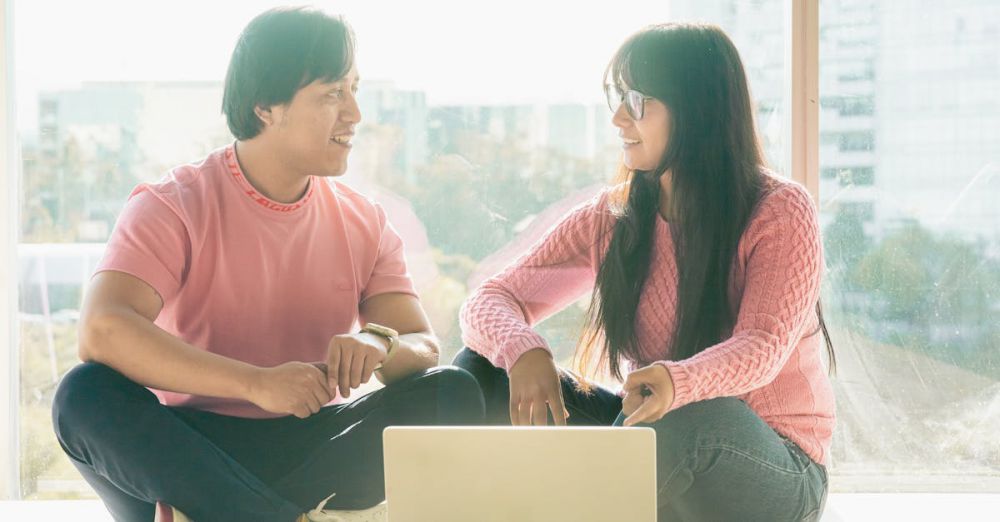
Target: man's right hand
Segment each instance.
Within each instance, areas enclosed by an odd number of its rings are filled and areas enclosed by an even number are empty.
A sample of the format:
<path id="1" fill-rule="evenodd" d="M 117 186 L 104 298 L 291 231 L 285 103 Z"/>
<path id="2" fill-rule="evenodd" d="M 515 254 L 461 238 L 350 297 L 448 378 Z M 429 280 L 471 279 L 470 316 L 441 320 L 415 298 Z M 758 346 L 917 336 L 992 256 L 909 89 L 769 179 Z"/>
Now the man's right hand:
<path id="1" fill-rule="evenodd" d="M 547 425 L 547 410 L 550 410 L 556 425 L 565 425 L 568 414 L 564 405 L 560 380 L 556 366 L 550 353 L 543 349 L 533 349 L 521 355 L 508 372 L 510 381 L 510 418 L 513 426 Z"/>
<path id="2" fill-rule="evenodd" d="M 300 418 L 305 418 L 319 411 L 321 407 L 332 399 L 324 372 L 313 364 L 298 362 L 289 362 L 270 368 L 259 368 L 254 373 L 249 390 L 249 400 L 259 407 L 269 412 L 284 415 L 294 415 Z"/>

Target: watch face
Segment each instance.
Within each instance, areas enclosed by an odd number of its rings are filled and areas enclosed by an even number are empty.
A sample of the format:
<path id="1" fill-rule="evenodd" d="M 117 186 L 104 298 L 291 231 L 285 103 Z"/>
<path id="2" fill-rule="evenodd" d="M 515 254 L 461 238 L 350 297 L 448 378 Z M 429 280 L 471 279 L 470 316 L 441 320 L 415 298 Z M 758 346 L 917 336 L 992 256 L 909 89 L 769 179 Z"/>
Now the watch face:
<path id="1" fill-rule="evenodd" d="M 363 330 L 385 337 L 389 338 L 398 336 L 398 332 L 391 328 L 376 324 L 370 323 L 364 327 Z"/>
<path id="2" fill-rule="evenodd" d="M 392 353 L 398 342 L 398 332 L 394 329 L 373 323 L 369 323 L 362 328 L 362 332 L 366 332 L 374 334 L 384 338 L 389 341 L 388 353 Z"/>

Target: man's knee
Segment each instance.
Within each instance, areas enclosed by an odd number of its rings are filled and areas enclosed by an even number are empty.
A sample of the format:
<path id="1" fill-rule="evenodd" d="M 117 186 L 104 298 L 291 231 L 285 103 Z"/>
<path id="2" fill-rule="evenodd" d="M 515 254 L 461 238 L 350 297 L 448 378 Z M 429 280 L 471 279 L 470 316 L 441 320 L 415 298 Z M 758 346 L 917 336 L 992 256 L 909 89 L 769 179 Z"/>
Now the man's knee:
<path id="1" fill-rule="evenodd" d="M 447 365 L 442 365 L 427 370 L 425 377 L 432 379 L 437 386 L 458 389 L 470 389 L 476 387 L 476 381 L 472 374 L 466 370 L 455 366 Z"/>
<path id="2" fill-rule="evenodd" d="M 89 423 L 100 423 L 114 406 L 121 401 L 120 395 L 127 392 L 128 388 L 138 386 L 120 373 L 104 364 L 88 362 L 80 364 L 69 371 L 62 379 L 54 396 L 52 408 L 53 426 L 59 439 L 63 442 L 65 434 L 82 432 Z"/>
<path id="3" fill-rule="evenodd" d="M 87 362 L 80 364 L 73 368 L 61 379 L 53 400 L 53 410 L 56 415 L 70 415 L 95 402 L 100 402 L 100 395 L 122 375 L 104 364 Z"/>
<path id="4" fill-rule="evenodd" d="M 494 375 L 498 373 L 505 374 L 505 371 L 496 367 L 487 359 L 477 352 L 467 347 L 465 347 L 457 353 L 452 362 L 452 365 L 467 371 L 482 382 L 484 378 L 488 380 L 492 379 Z"/>
<path id="5" fill-rule="evenodd" d="M 495 367 L 490 361 L 480 354 L 465 346 L 453 359 L 452 365 L 467 371 L 475 378 L 487 403 L 495 400 L 494 395 L 506 389 L 505 383 L 509 381 L 505 370 Z M 502 400 L 506 402 L 509 393 L 503 392 Z"/>
<path id="6" fill-rule="evenodd" d="M 473 375 L 464 369 L 453 366 L 438 366 L 427 371 L 424 377 L 429 380 L 436 389 L 440 407 L 445 407 L 469 422 L 476 422 L 481 421 L 484 415 L 484 402 L 481 390 L 477 381 Z"/>

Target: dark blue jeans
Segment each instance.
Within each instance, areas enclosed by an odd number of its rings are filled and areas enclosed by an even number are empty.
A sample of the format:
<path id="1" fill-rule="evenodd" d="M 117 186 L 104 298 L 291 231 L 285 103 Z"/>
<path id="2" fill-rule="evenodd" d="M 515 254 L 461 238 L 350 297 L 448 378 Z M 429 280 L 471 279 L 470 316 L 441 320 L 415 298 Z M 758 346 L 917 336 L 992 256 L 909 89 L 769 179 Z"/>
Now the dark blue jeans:
<path id="1" fill-rule="evenodd" d="M 483 422 L 483 402 L 475 380 L 465 371 L 451 367 L 440 367 L 421 372 L 347 404 L 330 406 L 307 418 L 245 419 L 197 410 L 162 406 L 151 392 L 103 364 L 84 363 L 71 370 L 61 382 L 53 403 L 53 424 L 61 446 L 118 522 L 148 522 L 153 519 L 155 502 L 162 501 L 175 506 L 197 522 L 291 522 L 332 493 L 337 493 L 326 505 L 331 509 L 360 509 L 372 506 L 384 500 L 382 430 L 389 425 L 469 425 Z"/>
<path id="2" fill-rule="evenodd" d="M 658 519 L 662 521 L 819 521 L 827 493 L 827 475 L 824 467 L 814 462 L 795 444 L 779 435 L 742 401 L 734 398 L 721 398 L 690 404 L 669 413 L 657 422 L 643 425 L 656 430 L 657 445 Z M 563 371 L 561 375 L 564 402 L 570 414 L 568 425 L 620 426 L 623 421 L 621 399 L 609 390 L 597 387 L 589 395 L 581 392 L 571 376 Z M 491 424 L 509 424 L 509 381 L 506 372 L 466 347 L 455 357 L 453 364 L 472 373 L 484 394 L 487 422 Z"/>

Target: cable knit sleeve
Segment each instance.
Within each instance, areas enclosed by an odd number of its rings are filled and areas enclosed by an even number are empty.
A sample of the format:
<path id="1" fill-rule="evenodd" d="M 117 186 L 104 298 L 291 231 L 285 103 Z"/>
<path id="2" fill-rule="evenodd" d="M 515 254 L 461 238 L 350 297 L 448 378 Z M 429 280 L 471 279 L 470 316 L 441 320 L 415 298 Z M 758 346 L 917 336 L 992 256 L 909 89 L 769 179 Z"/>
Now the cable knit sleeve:
<path id="1" fill-rule="evenodd" d="M 674 382 L 675 398 L 671 409 L 676 409 L 690 403 L 720 397 L 739 396 L 768 384 L 775 378 L 794 350 L 819 298 L 823 261 L 816 209 L 809 194 L 800 185 L 788 184 L 767 195 L 744 233 L 740 247 L 741 252 L 746 252 L 745 287 L 732 337 L 685 360 L 658 362 L 669 370 Z"/>
<path id="2" fill-rule="evenodd" d="M 463 342 L 470 348 L 481 354 L 498 367 L 508 371 L 523 353 L 536 348 L 542 348 L 551 352 L 547 342 L 531 327 L 576 301 L 594 286 L 599 251 L 598 244 L 604 244 L 601 231 L 610 223 L 607 207 L 608 193 L 603 192 L 592 200 L 577 207 L 551 229 L 523 255 L 500 273 L 486 280 L 464 303 L 460 312 L 460 321 Z"/>

